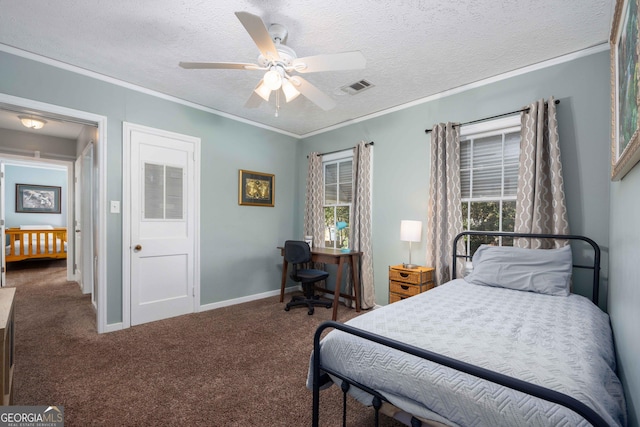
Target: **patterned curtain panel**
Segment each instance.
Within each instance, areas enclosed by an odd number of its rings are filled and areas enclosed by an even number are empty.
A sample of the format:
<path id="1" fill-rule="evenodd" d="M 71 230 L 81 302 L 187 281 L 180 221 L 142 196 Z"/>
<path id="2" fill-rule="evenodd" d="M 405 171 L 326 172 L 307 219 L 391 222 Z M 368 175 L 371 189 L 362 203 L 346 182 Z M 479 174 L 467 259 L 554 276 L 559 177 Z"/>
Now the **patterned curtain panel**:
<path id="1" fill-rule="evenodd" d="M 324 188 L 323 181 L 322 156 L 315 152 L 311 152 L 308 157 L 308 170 L 306 188 L 306 197 L 304 219 L 304 235 L 313 236 L 313 245 L 316 247 L 324 247 L 325 236 L 324 235 L 324 215 L 323 210 L 324 196 L 323 192 Z"/>
<path id="2" fill-rule="evenodd" d="M 367 146 L 363 140 L 354 148 L 353 167 L 353 174 L 354 190 L 352 205 L 352 212 L 350 236 L 351 248 L 362 252 L 360 271 L 361 287 L 361 307 L 365 309 L 372 308 L 375 304 L 375 297 L 372 252 L 372 236 L 371 175 L 373 146 Z M 351 275 L 350 271 L 347 283 L 351 283 Z"/>
<path id="3" fill-rule="evenodd" d="M 461 202 L 460 167 L 460 147 L 458 127 L 450 123 L 441 123 L 434 125 L 431 134 L 431 151 L 430 190 L 428 207 L 427 230 L 427 265 L 435 268 L 435 278 L 437 286 L 450 280 L 451 274 L 452 246 L 454 237 L 463 230 Z M 459 253 L 462 253 L 462 241 L 459 241 Z M 461 270 L 457 273 L 457 277 L 462 277 Z"/>
<path id="4" fill-rule="evenodd" d="M 515 224 L 514 232 L 526 233 L 569 234 L 562 169 L 557 124 L 555 100 L 551 97 L 547 103 L 542 99 L 530 105 L 528 109 L 521 114 L 521 140 L 520 163 L 517 193 Z M 537 239 L 517 239 L 516 245 L 520 247 L 549 248 L 553 243 Z M 565 241 L 558 244 L 569 244 Z"/>

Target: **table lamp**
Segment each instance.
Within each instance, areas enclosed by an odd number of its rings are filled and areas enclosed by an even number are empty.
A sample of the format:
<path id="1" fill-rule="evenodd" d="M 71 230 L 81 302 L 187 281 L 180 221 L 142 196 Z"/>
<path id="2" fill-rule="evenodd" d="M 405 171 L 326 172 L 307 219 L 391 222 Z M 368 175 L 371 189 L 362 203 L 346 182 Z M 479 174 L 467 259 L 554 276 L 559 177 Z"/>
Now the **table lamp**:
<path id="1" fill-rule="evenodd" d="M 401 220 L 401 226 L 400 235 L 401 241 L 409 241 L 409 263 L 404 263 L 403 268 L 414 269 L 418 267 L 418 265 L 412 263 L 411 258 L 411 246 L 412 242 L 421 242 L 422 225 L 422 221 L 408 220 Z"/>
<path id="2" fill-rule="evenodd" d="M 336 227 L 338 231 L 338 236 L 340 239 L 340 245 L 342 244 L 344 240 L 344 236 L 342 236 L 342 230 L 344 230 L 347 228 L 347 224 L 348 223 L 340 221 L 336 223 Z M 348 252 L 351 251 L 347 248 L 341 248 L 342 253 L 343 252 Z"/>

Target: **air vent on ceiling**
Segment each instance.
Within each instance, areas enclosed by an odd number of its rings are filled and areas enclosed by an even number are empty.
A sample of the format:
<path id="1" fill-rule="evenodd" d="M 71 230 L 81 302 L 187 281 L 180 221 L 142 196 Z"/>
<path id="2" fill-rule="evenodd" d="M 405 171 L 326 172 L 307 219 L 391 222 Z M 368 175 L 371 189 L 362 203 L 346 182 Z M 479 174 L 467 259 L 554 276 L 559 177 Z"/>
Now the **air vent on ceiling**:
<path id="1" fill-rule="evenodd" d="M 375 86 L 370 82 L 364 79 L 356 82 L 345 86 L 341 87 L 341 90 L 351 95 L 354 95 Z"/>

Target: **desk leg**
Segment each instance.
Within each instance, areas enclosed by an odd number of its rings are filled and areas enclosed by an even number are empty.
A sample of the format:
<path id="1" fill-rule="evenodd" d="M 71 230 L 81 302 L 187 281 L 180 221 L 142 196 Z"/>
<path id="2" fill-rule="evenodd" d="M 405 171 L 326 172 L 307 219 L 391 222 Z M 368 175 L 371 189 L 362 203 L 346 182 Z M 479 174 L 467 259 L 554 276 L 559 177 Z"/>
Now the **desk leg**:
<path id="1" fill-rule="evenodd" d="M 332 320 L 336 321 L 337 315 L 338 303 L 341 289 L 342 277 L 342 272 L 344 264 L 344 257 L 339 257 L 338 267 L 336 277 L 336 281 L 334 293 L 333 309 Z"/>
<path id="2" fill-rule="evenodd" d="M 284 300 L 284 293 L 286 282 L 288 263 L 284 257 L 283 258 L 283 266 L 281 283 L 280 302 L 282 303 Z"/>
<path id="3" fill-rule="evenodd" d="M 356 312 L 360 312 L 361 305 L 360 301 L 360 293 L 361 287 L 359 269 L 359 257 L 353 255 L 349 257 L 350 266 L 352 275 L 354 294 L 356 305 Z"/>

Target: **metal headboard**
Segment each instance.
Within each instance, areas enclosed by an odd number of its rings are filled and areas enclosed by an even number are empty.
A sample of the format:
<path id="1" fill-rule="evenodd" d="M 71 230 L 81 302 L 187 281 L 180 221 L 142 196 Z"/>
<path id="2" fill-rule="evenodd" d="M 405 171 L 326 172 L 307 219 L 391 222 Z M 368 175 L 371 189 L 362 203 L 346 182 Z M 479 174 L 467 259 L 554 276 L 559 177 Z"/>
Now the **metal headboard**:
<path id="1" fill-rule="evenodd" d="M 592 302 L 598 306 L 599 294 L 600 260 L 600 248 L 592 239 L 578 235 L 564 235 L 546 234 L 524 233 L 500 232 L 470 231 L 464 231 L 456 236 L 453 242 L 452 279 L 456 279 L 456 264 L 458 258 L 470 259 L 473 257 L 467 254 L 463 255 L 457 254 L 457 248 L 459 239 L 465 236 L 511 237 L 516 238 L 522 237 L 527 238 L 560 239 L 558 240 L 580 240 L 589 243 L 594 250 L 593 263 L 590 265 L 583 265 L 573 264 L 574 268 L 588 269 L 593 270 L 592 293 Z"/>

